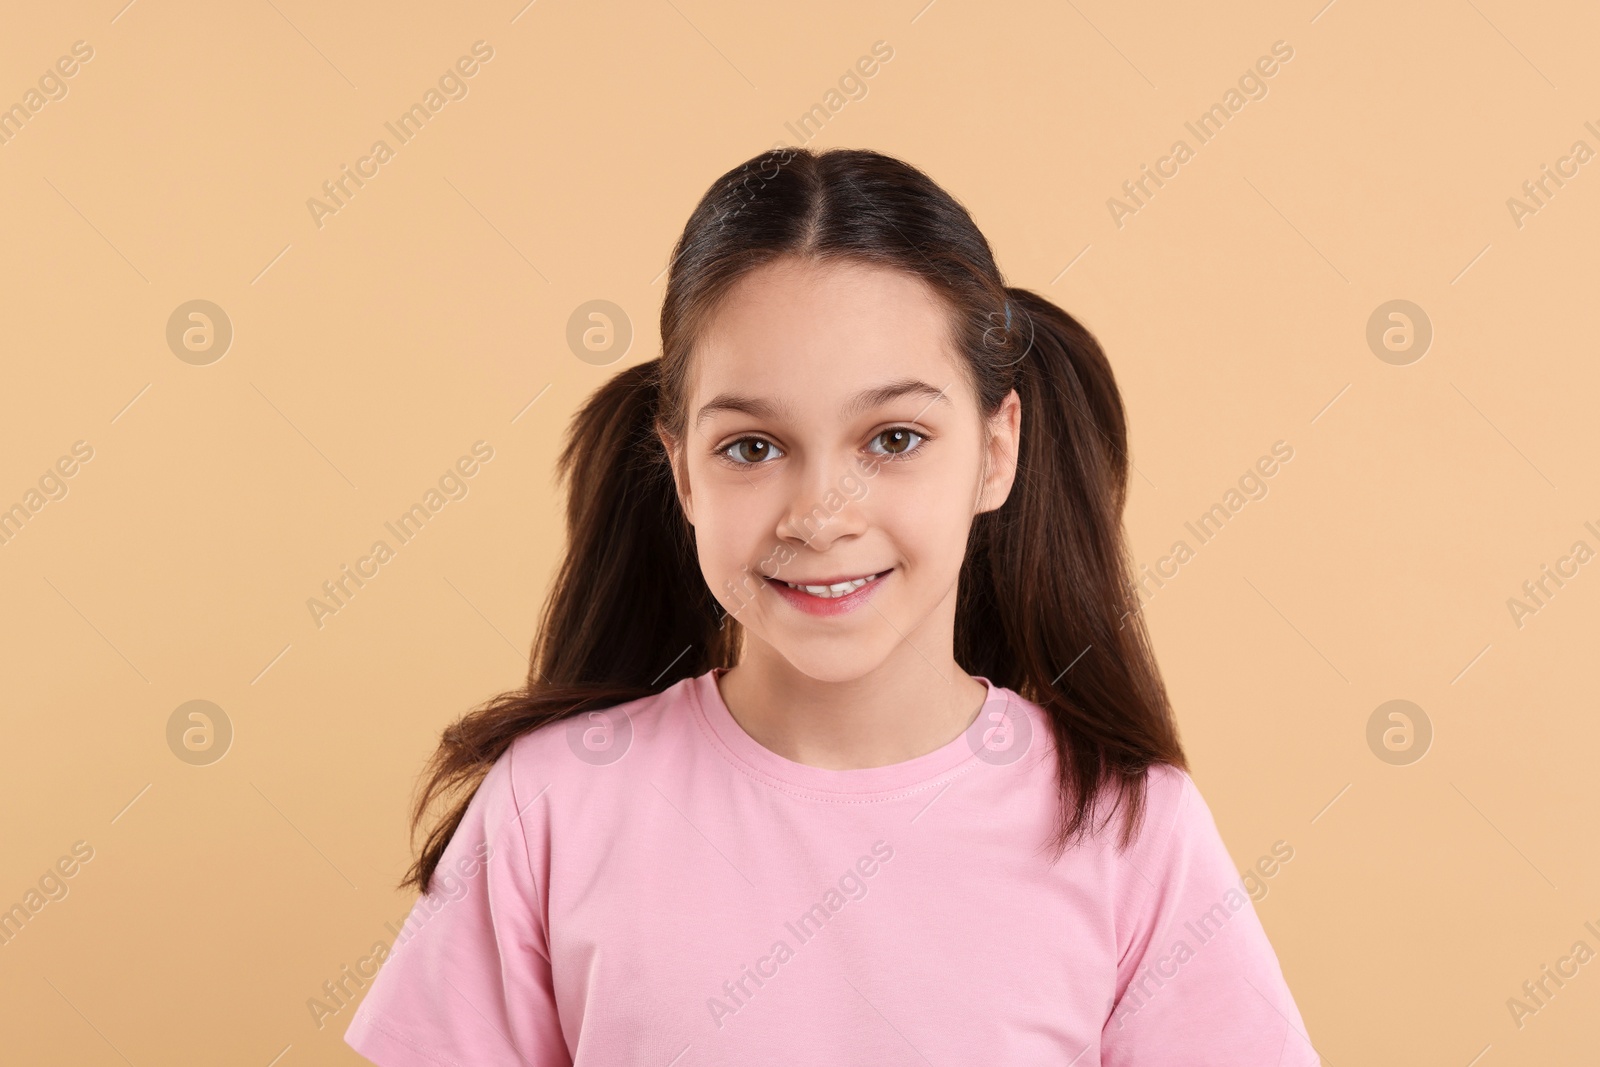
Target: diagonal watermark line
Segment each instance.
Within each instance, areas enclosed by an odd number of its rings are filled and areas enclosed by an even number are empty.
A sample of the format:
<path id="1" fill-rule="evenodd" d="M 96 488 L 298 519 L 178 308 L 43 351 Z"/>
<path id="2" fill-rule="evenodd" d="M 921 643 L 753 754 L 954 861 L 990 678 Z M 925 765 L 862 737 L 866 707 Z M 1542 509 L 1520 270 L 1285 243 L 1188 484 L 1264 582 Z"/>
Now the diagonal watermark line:
<path id="1" fill-rule="evenodd" d="M 650 783 L 662 797 L 684 820 L 694 830 L 724 859 L 733 870 L 753 888 L 755 888 L 754 884 L 704 832 L 678 808 L 654 782 Z"/>
<path id="2" fill-rule="evenodd" d="M 149 285 L 149 280 L 125 254 L 107 238 L 105 234 L 71 201 L 54 184 L 48 177 L 43 177 L 45 181 L 59 197 L 71 207 L 74 212 L 101 237 L 103 241 L 117 253 L 141 278 Z"/>
<path id="3" fill-rule="evenodd" d="M 516 811 L 512 817 L 505 820 L 502 824 L 500 829 L 504 829 L 514 818 L 520 821 L 523 814 L 547 792 L 551 786 L 548 782 L 532 799 L 520 809 Z"/>
<path id="4" fill-rule="evenodd" d="M 1348 684 L 1349 680 L 1299 629 L 1256 587 L 1251 583 L 1247 577 L 1241 576 L 1246 582 L 1296 633 L 1310 647 Z"/>
<path id="5" fill-rule="evenodd" d="M 249 684 L 254 685 L 282 658 L 292 646 L 292 642 L 285 645 L 283 649 L 254 677 Z"/>
<path id="6" fill-rule="evenodd" d="M 522 416 L 550 387 L 554 383 L 547 383 L 534 398 L 532 398 L 510 421 L 514 425 Z"/>
<path id="7" fill-rule="evenodd" d="M 1467 0 L 1468 5 L 1472 7 L 1497 34 L 1526 62 L 1553 89 L 1558 89 L 1543 72 L 1492 22 L 1487 17 L 1471 0 Z"/>
<path id="8" fill-rule="evenodd" d="M 97 1026 L 57 987 L 46 976 L 44 979 L 51 987 L 96 1033 L 110 1047 L 127 1063 L 132 1067 L 132 1061 L 115 1046 Z"/>
<path id="9" fill-rule="evenodd" d="M 479 217 L 496 232 L 515 253 L 549 285 L 549 280 L 491 220 L 445 176 L 444 180 Z"/>
<path id="10" fill-rule="evenodd" d="M 113 824 L 139 799 L 152 787 L 153 783 L 148 783 L 145 787 L 116 814 L 109 822 Z"/>
<path id="11" fill-rule="evenodd" d="M 332 869 L 354 889 L 360 890 L 331 860 L 323 851 L 319 848 L 288 818 L 286 814 L 251 781 L 252 786 L 262 797 L 306 843 L 316 851 Z"/>
<path id="12" fill-rule="evenodd" d="M 1349 280 L 1299 229 L 1245 176 L 1246 182 L 1268 206 L 1272 208 L 1316 254 L 1349 285 Z"/>
<path id="13" fill-rule="evenodd" d="M 1554 882 L 1547 877 L 1501 830 L 1457 787 L 1454 782 L 1450 782 L 1452 786 L 1462 797 L 1484 820 L 1533 869 L 1553 888 L 1558 889 Z"/>
<path id="14" fill-rule="evenodd" d="M 1254 990 L 1269 1007 L 1284 1020 L 1287 1029 L 1298 1036 L 1317 1053 L 1321 1060 L 1322 1067 L 1332 1067 L 1331 1062 L 1312 1043 L 1307 1035 L 1294 1028 L 1290 1019 L 1253 983 L 1241 974 L 1241 979 Z"/>
<path id="15" fill-rule="evenodd" d="M 955 782 L 947 782 L 947 783 L 920 810 L 909 820 L 913 823 L 923 815 Z"/>
<path id="16" fill-rule="evenodd" d="M 519 809 L 510 817 L 503 821 L 496 831 L 496 837 L 500 833 L 515 820 L 525 839 L 526 829 L 521 822 L 523 814 L 535 804 L 550 788 L 551 783 L 547 782 L 534 797 Z M 537 906 L 542 910 L 544 906 L 544 894 L 540 890 L 538 885 L 535 881 L 533 885 Z M 513 779 L 512 790 L 513 802 L 515 801 L 515 784 Z"/>
<path id="17" fill-rule="evenodd" d="M 730 59 L 690 20 L 683 13 L 671 0 L 665 0 L 695 32 L 701 36 L 711 48 L 717 52 L 733 70 L 754 89 L 758 89 Z"/>
<path id="18" fill-rule="evenodd" d="M 482 1013 L 445 973 L 444 979 L 461 1000 L 465 1002 L 474 1013 L 502 1039 L 518 1059 L 522 1059 L 522 1053 L 505 1033 Z"/>
<path id="19" fill-rule="evenodd" d="M 1450 283 L 1452 285 L 1456 284 L 1471 268 L 1485 254 L 1489 251 L 1492 246 L 1492 242 L 1485 245 L 1483 249 L 1466 265 Z"/>
<path id="20" fill-rule="evenodd" d="M 1094 30 L 1124 61 L 1133 70 L 1154 89 L 1157 88 L 1143 72 L 1096 26 L 1082 12 L 1071 0 L 1067 0 L 1068 4 L 1090 28 Z"/>
<path id="21" fill-rule="evenodd" d="M 891 1021 L 846 977 L 840 976 L 874 1012 L 894 1031 L 917 1056 L 932 1067 L 931 1061 L 928 1060 Z"/>
<path id="22" fill-rule="evenodd" d="M 694 645 L 690 644 L 685 646 L 685 648 L 652 680 L 651 685 L 657 684 L 660 680 Z"/>
<path id="23" fill-rule="evenodd" d="M 300 435 L 313 450 L 353 488 L 359 490 L 350 480 L 296 425 L 257 387 L 251 381 L 251 385 L 295 432 Z"/>
<path id="24" fill-rule="evenodd" d="M 113 424 L 131 407 L 133 403 L 139 399 L 152 383 L 148 383 L 109 421 Z"/>
<path id="25" fill-rule="evenodd" d="M 868 604 L 890 628 L 894 630 L 903 642 L 912 647 L 936 675 L 948 686 L 951 682 L 915 643 L 890 620 L 870 599 Z"/>
<path id="26" fill-rule="evenodd" d="M 87 617 L 47 577 L 41 576 L 62 599 L 107 643 L 142 679 L 149 683 L 149 679 L 143 675 L 127 656 L 104 635 Z"/>
<path id="27" fill-rule="evenodd" d="M 1558 488 L 1498 427 L 1451 381 L 1452 386 L 1458 393 L 1484 420 L 1533 469 L 1554 489 Z"/>
<path id="28" fill-rule="evenodd" d="M 1313 824 L 1353 785 L 1353 781 L 1344 787 L 1315 815 L 1309 821 Z"/>
<path id="29" fill-rule="evenodd" d="M 1082 250 L 1053 278 L 1050 284 L 1053 285 L 1072 268 L 1092 246 L 1092 244 L 1086 244 Z"/>
<path id="30" fill-rule="evenodd" d="M 1459 681 L 1476 662 L 1492 647 L 1492 643 L 1485 645 L 1461 671 L 1450 681 L 1452 685 Z"/>
<path id="31" fill-rule="evenodd" d="M 1348 383 L 1309 421 L 1313 424 L 1349 389 L 1351 383 Z"/>
<path id="32" fill-rule="evenodd" d="M 537 0 L 530 0 L 510 19 L 510 24 L 514 25 L 517 20 L 521 18 L 523 14 L 537 2 Z"/>
<path id="33" fill-rule="evenodd" d="M 493 629 L 521 660 L 526 661 L 529 657 L 518 649 L 502 631 L 446 576 L 442 576 L 444 580 L 459 597 Z"/>
<path id="34" fill-rule="evenodd" d="M 353 89 L 358 89 L 326 55 L 270 0 L 265 0 L 307 44 Z"/>
<path id="35" fill-rule="evenodd" d="M 1054 678 L 1050 684 L 1053 686 L 1086 654 L 1092 647 L 1092 643 L 1084 648 L 1064 670 Z"/>
<path id="36" fill-rule="evenodd" d="M 138 1 L 136 0 L 129 0 L 117 13 L 111 20 L 111 24 L 113 24 L 130 8 Z"/>
<path id="37" fill-rule="evenodd" d="M 250 284 L 255 285 L 265 273 L 283 257 L 292 246 L 292 243 L 286 245 L 252 280 Z"/>

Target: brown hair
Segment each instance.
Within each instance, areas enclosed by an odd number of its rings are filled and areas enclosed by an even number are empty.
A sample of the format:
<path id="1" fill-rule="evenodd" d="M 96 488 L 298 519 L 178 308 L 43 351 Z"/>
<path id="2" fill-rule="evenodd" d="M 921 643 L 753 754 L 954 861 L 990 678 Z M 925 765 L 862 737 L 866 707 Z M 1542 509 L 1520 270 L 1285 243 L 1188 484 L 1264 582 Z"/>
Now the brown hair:
<path id="1" fill-rule="evenodd" d="M 986 416 L 1015 388 L 1023 405 L 1017 474 L 1005 504 L 975 517 L 959 580 L 953 654 L 964 669 L 1013 690 L 1046 710 L 1056 744 L 1061 819 L 1051 841 L 1056 857 L 1087 831 L 1104 786 L 1129 807 L 1120 845 L 1128 844 L 1144 809 L 1146 769 L 1158 762 L 1188 768 L 1139 607 L 1121 527 L 1129 473 L 1125 415 L 1110 365 L 1095 338 L 1070 315 L 1039 294 L 1005 286 L 987 242 L 966 210 L 919 169 L 869 150 L 781 148 L 763 153 L 719 177 L 695 208 L 674 250 L 660 319 L 661 357 L 619 372 L 592 395 L 573 419 L 556 471 L 567 488 L 566 551 L 541 618 L 526 685 L 495 697 L 444 729 L 411 816 L 413 836 L 436 798 L 457 794 L 400 885 L 425 890 L 482 777 L 519 735 L 573 715 L 630 701 L 738 660 L 740 624 L 721 609 L 704 580 L 656 426 L 683 440 L 688 374 L 695 342 L 733 285 L 752 269 L 782 256 L 873 264 L 921 277 L 950 309 L 951 337 Z"/>

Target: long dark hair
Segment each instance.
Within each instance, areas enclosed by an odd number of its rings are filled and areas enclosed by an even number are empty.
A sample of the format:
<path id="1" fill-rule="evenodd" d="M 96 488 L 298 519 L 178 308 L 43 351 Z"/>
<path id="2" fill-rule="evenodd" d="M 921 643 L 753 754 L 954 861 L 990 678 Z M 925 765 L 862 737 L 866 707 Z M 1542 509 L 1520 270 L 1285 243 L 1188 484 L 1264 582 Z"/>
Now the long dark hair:
<path id="1" fill-rule="evenodd" d="M 479 782 L 519 735 L 573 715 L 634 700 L 737 660 L 740 623 L 723 611 L 704 581 L 657 427 L 685 438 L 686 384 L 695 342 L 736 280 L 777 257 L 851 261 L 901 270 L 926 281 L 950 312 L 951 334 L 985 414 L 993 414 L 1013 387 L 1023 404 L 1017 475 L 1005 504 L 975 517 L 958 585 L 953 655 L 965 670 L 1015 691 L 1047 711 L 1056 745 L 1061 817 L 1050 844 L 1057 856 L 1088 831 L 1103 788 L 1129 807 L 1119 846 L 1129 843 L 1144 810 L 1146 770 L 1156 762 L 1188 767 L 1139 608 L 1121 525 L 1130 469 L 1124 411 L 1110 365 L 1095 338 L 1074 318 L 1039 294 L 1005 286 L 988 244 L 966 210 L 924 173 L 901 161 L 869 150 L 778 148 L 722 174 L 696 206 L 673 253 L 660 320 L 662 355 L 611 377 L 576 413 L 556 468 L 567 489 L 566 550 L 541 619 L 525 686 L 492 698 L 444 730 L 411 814 L 412 839 L 435 799 L 455 795 L 401 884 L 424 891 Z"/>

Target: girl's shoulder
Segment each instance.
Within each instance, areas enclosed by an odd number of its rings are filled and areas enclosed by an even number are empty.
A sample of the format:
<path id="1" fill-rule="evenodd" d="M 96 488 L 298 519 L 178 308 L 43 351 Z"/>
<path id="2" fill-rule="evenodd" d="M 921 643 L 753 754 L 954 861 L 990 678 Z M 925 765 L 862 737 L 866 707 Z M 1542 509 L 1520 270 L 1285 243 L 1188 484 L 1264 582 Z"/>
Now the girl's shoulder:
<path id="1" fill-rule="evenodd" d="M 620 825 L 641 788 L 647 788 L 661 759 L 671 759 L 685 747 L 684 730 L 695 731 L 681 682 L 662 691 L 619 704 L 558 719 L 518 734 L 490 765 L 478 783 L 444 857 L 448 862 L 456 853 L 488 855 L 505 847 L 524 857 L 536 856 L 553 839 L 556 824 L 575 823 L 581 832 L 574 839 L 607 820 Z M 520 888 L 533 895 L 539 892 L 531 883 Z"/>
<path id="2" fill-rule="evenodd" d="M 1174 764 L 1158 762 L 1147 767 L 1144 773 L 1144 783 L 1146 791 L 1146 805 L 1149 812 L 1157 817 L 1154 821 L 1165 826 L 1170 833 L 1179 815 L 1196 800 L 1203 804 L 1197 787 L 1188 771 Z"/>
<path id="3" fill-rule="evenodd" d="M 1209 812 L 1189 771 L 1172 763 L 1158 762 L 1146 766 L 1138 787 L 1143 791 L 1143 806 L 1129 849 L 1136 854 L 1158 853 L 1173 841 L 1174 835 L 1190 831 L 1196 813 L 1209 817 Z M 1058 753 L 1048 710 L 1009 688 L 997 687 L 1011 705 L 1025 710 L 1029 722 L 1021 744 L 1030 747 L 1037 745 L 1037 751 L 1027 753 L 1027 760 L 1040 789 L 1048 794 L 1053 805 L 1057 787 L 1055 760 Z M 1111 779 L 1103 782 L 1096 800 L 1094 823 L 1098 834 L 1112 840 L 1118 839 L 1131 813 L 1127 802 L 1119 797 L 1118 783 Z"/>
<path id="4" fill-rule="evenodd" d="M 1204 871 L 1219 884 L 1229 876 L 1237 881 L 1237 872 L 1231 873 L 1230 854 L 1213 812 L 1188 770 L 1169 763 L 1153 763 L 1144 773 L 1145 796 L 1142 815 L 1126 851 L 1118 853 L 1124 864 L 1139 875 L 1130 884 L 1135 891 L 1129 899 L 1149 902 L 1170 892 L 1172 886 L 1194 878 Z M 1118 807 L 1118 820 L 1127 817 L 1123 807 Z M 1120 834 L 1120 821 L 1114 824 Z"/>
<path id="5" fill-rule="evenodd" d="M 1132 853 L 1148 855 L 1159 854 L 1176 844 L 1180 837 L 1194 832 L 1202 823 L 1211 819 L 1209 809 L 1190 773 L 1184 768 L 1167 762 L 1158 762 L 1149 765 L 1143 772 L 1141 786 L 1143 793 L 1142 809 L 1129 847 Z M 1127 803 L 1116 803 L 1116 819 L 1112 822 L 1119 834 L 1130 812 Z M 1117 801 L 1115 786 L 1108 782 L 1103 791 L 1107 806 Z"/>
<path id="6" fill-rule="evenodd" d="M 1211 819 L 1210 811 L 1191 775 L 1183 768 L 1169 763 L 1159 762 L 1149 765 L 1144 774 L 1145 811 L 1138 833 L 1138 844 L 1147 854 L 1158 854 L 1170 850 L 1181 837 L 1193 834 Z"/>
<path id="7" fill-rule="evenodd" d="M 658 692 L 604 708 L 575 713 L 520 734 L 496 762 L 510 765 L 509 772 L 517 778 L 519 793 L 528 784 L 535 789 L 566 783 L 593 785 L 612 779 L 629 778 L 633 766 L 647 760 L 653 762 L 683 745 L 686 731 L 693 731 L 692 678 L 685 678 Z"/>

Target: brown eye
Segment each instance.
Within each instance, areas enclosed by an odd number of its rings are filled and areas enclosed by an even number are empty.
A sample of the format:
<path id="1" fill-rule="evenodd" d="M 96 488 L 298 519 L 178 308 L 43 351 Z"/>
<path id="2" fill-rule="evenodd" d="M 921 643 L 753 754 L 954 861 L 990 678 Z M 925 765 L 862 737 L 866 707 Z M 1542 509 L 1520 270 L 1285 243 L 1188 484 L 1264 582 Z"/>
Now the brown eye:
<path id="1" fill-rule="evenodd" d="M 721 453 L 735 463 L 741 465 L 753 465 L 768 461 L 771 456 L 778 453 L 771 442 L 758 438 L 743 438 L 723 449 Z"/>
<path id="2" fill-rule="evenodd" d="M 912 439 L 918 442 L 925 439 L 921 434 L 904 427 L 897 427 L 881 432 L 874 440 L 885 444 L 884 452 L 878 453 L 893 456 L 903 455 L 913 450 L 917 445 Z"/>

